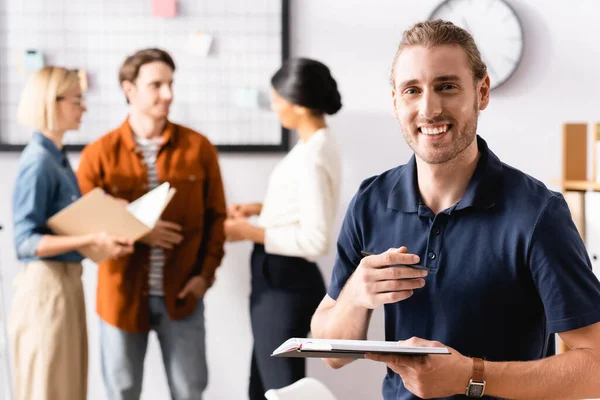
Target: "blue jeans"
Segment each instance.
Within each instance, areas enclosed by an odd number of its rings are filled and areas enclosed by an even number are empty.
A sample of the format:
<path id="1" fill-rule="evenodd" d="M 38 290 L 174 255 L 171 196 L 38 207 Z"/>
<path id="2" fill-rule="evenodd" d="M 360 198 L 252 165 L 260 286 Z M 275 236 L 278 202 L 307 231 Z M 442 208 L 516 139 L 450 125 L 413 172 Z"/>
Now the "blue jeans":
<path id="1" fill-rule="evenodd" d="M 208 377 L 205 349 L 204 306 L 203 299 L 199 300 L 194 313 L 182 320 L 171 320 L 166 310 L 163 297 L 159 296 L 149 296 L 151 329 L 155 331 L 159 341 L 172 400 L 200 400 L 207 385 Z M 147 347 L 148 333 L 130 333 L 117 328 L 101 320 L 100 329 L 100 338 L 102 373 L 108 400 L 139 400 L 141 394 L 144 362 Z"/>

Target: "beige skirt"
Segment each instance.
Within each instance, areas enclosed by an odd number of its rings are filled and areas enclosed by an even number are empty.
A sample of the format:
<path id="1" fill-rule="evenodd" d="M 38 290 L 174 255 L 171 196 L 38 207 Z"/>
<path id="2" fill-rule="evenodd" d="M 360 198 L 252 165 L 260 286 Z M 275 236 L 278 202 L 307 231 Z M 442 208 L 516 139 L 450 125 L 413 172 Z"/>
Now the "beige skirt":
<path id="1" fill-rule="evenodd" d="M 15 289 L 9 321 L 9 332 L 11 347 L 15 396 L 15 400 L 81 400 L 86 398 L 87 388 L 88 348 L 85 307 L 83 289 L 81 278 L 82 272 L 82 264 L 51 261 L 36 261 L 27 264 L 15 280 Z"/>

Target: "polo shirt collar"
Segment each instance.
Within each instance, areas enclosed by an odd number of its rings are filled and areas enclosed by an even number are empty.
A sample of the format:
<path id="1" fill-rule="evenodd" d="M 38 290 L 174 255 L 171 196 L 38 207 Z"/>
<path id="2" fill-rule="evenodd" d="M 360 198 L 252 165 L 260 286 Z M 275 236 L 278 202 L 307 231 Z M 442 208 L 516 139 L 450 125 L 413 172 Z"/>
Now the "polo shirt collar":
<path id="1" fill-rule="evenodd" d="M 503 178 L 502 180 L 503 165 L 497 156 L 489 149 L 487 144 L 481 137 L 477 136 L 477 141 L 480 157 L 478 164 L 464 195 L 457 205 L 456 210 L 459 210 L 471 207 L 482 209 L 487 209 L 493 207 L 498 200 L 503 187 Z"/>
<path id="2" fill-rule="evenodd" d="M 388 198 L 388 208 L 398 210 L 407 213 L 414 213 L 418 211 L 419 200 L 420 198 L 417 186 L 416 163 L 415 155 L 413 155 L 407 164 L 402 169 L 396 183 L 393 188 Z"/>
<path id="3" fill-rule="evenodd" d="M 476 169 L 463 197 L 456 206 L 455 210 L 459 210 L 471 207 L 485 209 L 491 208 L 497 201 L 502 189 L 502 163 L 494 153 L 490 151 L 486 143 L 481 137 L 477 135 L 477 143 L 480 156 Z M 408 213 L 417 213 L 420 202 L 420 196 L 418 190 L 416 160 L 414 154 L 402 170 L 388 198 L 388 208 Z"/>

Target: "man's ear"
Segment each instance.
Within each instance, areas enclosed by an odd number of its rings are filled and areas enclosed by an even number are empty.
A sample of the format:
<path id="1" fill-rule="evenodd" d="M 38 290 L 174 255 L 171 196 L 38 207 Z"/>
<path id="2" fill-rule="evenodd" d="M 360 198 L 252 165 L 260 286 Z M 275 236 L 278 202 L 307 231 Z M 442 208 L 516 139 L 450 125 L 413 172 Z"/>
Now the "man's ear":
<path id="1" fill-rule="evenodd" d="M 479 110 L 485 110 L 489 104 L 490 98 L 490 78 L 487 74 L 477 85 L 478 90 L 479 106 Z"/>
<path id="2" fill-rule="evenodd" d="M 393 111 L 394 119 L 395 117 L 398 121 L 399 117 L 397 111 L 397 93 L 395 89 L 392 89 L 392 95 Z"/>
<path id="3" fill-rule="evenodd" d="M 135 88 L 135 84 L 130 81 L 124 80 L 121 84 L 122 89 L 129 102 L 131 98 L 131 96 L 132 95 Z"/>

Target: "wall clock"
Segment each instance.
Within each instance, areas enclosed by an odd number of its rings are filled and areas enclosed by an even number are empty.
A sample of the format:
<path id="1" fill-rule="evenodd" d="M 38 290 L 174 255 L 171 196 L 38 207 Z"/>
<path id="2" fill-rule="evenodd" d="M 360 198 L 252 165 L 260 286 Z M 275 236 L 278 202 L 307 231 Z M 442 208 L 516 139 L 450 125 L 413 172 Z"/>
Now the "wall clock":
<path id="1" fill-rule="evenodd" d="M 507 81 L 516 70 L 522 58 L 524 45 L 524 37 L 521 23 L 513 8 L 505 0 L 446 0 L 436 7 L 429 19 L 440 19 L 452 22 L 468 31 L 473 36 L 480 51 L 483 59 L 487 66 L 491 82 L 491 89 L 498 87 Z"/>

